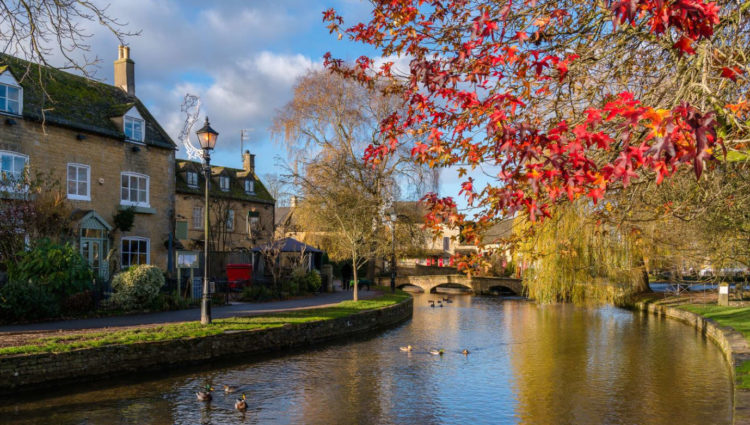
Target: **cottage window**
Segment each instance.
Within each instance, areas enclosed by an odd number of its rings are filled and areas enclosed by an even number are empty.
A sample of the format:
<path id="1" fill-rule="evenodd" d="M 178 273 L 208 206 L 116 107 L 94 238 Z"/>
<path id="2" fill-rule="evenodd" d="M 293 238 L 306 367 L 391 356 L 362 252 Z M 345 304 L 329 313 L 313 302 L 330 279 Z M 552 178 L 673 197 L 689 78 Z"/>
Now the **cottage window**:
<path id="1" fill-rule="evenodd" d="M 28 156 L 12 152 L 0 151 L 0 192 L 22 192 L 26 190 L 27 186 L 23 184 L 25 179 L 24 172 L 28 163 Z"/>
<path id="2" fill-rule="evenodd" d="M 249 216 L 248 219 L 247 232 L 249 237 L 257 236 L 260 229 L 260 217 L 256 216 Z"/>
<path id="3" fill-rule="evenodd" d="M 121 268 L 127 268 L 134 265 L 146 264 L 150 264 L 150 252 L 149 248 L 150 242 L 149 238 L 133 237 L 124 237 L 121 241 Z"/>
<path id="4" fill-rule="evenodd" d="M 138 118 L 126 116 L 124 118 L 124 131 L 127 139 L 134 141 L 143 142 L 144 140 L 144 120 Z"/>
<path id="5" fill-rule="evenodd" d="M 149 200 L 149 176 L 135 173 L 125 172 L 121 174 L 121 205 L 133 206 L 150 207 Z"/>
<path id="6" fill-rule="evenodd" d="M 189 187 L 196 188 L 198 187 L 198 174 L 195 172 L 187 172 L 186 176 L 187 178 L 187 184 Z"/>
<path id="7" fill-rule="evenodd" d="M 255 192 L 254 187 L 254 180 L 248 179 L 244 181 L 245 188 L 245 192 L 248 194 L 252 194 Z"/>
<path id="8" fill-rule="evenodd" d="M 225 176 L 220 176 L 219 180 L 220 184 L 220 189 L 223 191 L 229 191 L 230 185 L 230 181 L 229 177 Z"/>
<path id="9" fill-rule="evenodd" d="M 0 109 L 1 111 L 17 115 L 21 115 L 21 104 L 22 88 L 5 84 L 0 84 Z"/>
<path id="10" fill-rule="evenodd" d="M 90 201 L 90 167 L 86 165 L 70 163 L 67 166 L 67 195 L 68 199 Z"/>
<path id="11" fill-rule="evenodd" d="M 233 231 L 234 227 L 234 211 L 232 210 L 228 210 L 227 212 L 226 229 L 229 231 Z"/>
<path id="12" fill-rule="evenodd" d="M 204 223 L 203 212 L 203 208 L 201 207 L 194 207 L 193 209 L 192 216 L 193 228 L 196 229 L 203 229 Z"/>

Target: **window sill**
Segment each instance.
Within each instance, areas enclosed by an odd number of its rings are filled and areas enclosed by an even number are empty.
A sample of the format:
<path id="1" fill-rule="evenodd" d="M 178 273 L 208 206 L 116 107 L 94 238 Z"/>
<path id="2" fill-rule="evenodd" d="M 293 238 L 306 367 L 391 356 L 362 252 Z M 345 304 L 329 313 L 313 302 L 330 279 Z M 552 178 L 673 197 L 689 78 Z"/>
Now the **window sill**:
<path id="1" fill-rule="evenodd" d="M 67 197 L 68 200 L 77 201 L 91 201 L 91 199 L 90 197 L 86 197 L 73 195 L 68 194 Z"/>
<path id="2" fill-rule="evenodd" d="M 144 146 L 146 145 L 145 141 L 140 141 L 132 139 L 125 138 L 125 142 L 138 145 L 140 146 Z"/>
<path id="3" fill-rule="evenodd" d="M 148 206 L 141 206 L 133 205 L 121 204 L 118 206 L 118 210 L 125 210 L 131 208 L 133 209 L 135 213 L 140 214 L 156 214 L 157 210 Z"/>

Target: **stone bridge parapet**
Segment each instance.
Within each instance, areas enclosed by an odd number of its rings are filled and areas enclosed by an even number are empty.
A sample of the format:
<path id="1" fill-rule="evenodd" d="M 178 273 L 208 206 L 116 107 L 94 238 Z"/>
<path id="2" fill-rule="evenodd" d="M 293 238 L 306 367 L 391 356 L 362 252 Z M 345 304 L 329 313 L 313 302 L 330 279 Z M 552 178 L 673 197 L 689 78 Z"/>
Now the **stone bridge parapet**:
<path id="1" fill-rule="evenodd" d="M 402 287 L 408 285 L 416 286 L 422 289 L 425 293 L 429 293 L 436 287 L 447 284 L 455 284 L 460 285 L 470 290 L 475 294 L 489 294 L 493 290 L 501 287 L 506 288 L 518 295 L 524 295 L 523 286 L 520 279 L 501 277 L 486 277 L 468 276 L 464 274 L 451 274 L 447 275 L 402 276 L 396 278 L 396 287 Z M 378 279 L 378 284 L 386 286 L 390 285 L 390 278 L 386 277 Z"/>

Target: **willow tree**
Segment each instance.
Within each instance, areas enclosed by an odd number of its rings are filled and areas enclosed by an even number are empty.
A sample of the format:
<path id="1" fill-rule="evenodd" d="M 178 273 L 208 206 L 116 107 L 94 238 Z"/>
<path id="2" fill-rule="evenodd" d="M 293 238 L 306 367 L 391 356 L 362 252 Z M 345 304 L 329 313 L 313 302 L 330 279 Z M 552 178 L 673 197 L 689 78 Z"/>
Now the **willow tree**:
<path id="1" fill-rule="evenodd" d="M 648 279 L 643 241 L 638 233 L 597 220 L 597 212 L 592 204 L 579 201 L 559 207 L 551 218 L 536 226 L 532 235 L 521 243 L 515 260 L 526 268 L 524 283 L 530 297 L 541 302 L 574 301 L 615 301 L 636 292 L 648 291 Z M 603 209 L 613 209 L 608 202 Z"/>

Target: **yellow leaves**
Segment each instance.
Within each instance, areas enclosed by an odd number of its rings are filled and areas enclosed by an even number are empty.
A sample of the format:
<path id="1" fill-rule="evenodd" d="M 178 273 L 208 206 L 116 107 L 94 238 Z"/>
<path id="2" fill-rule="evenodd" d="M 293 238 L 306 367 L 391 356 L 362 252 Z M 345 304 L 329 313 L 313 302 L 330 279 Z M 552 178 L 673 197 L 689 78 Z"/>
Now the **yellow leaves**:
<path id="1" fill-rule="evenodd" d="M 667 109 L 657 109 L 649 108 L 647 112 L 644 115 L 644 119 L 649 121 L 645 126 L 652 129 L 652 134 L 658 137 L 663 137 L 665 133 L 665 126 L 661 125 L 666 117 L 670 116 L 671 111 Z"/>

